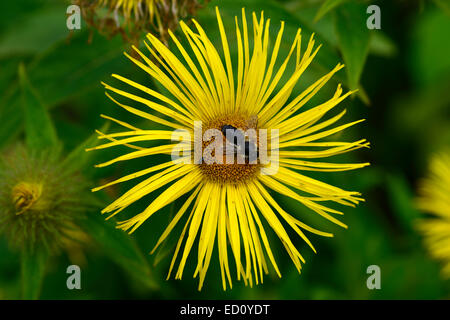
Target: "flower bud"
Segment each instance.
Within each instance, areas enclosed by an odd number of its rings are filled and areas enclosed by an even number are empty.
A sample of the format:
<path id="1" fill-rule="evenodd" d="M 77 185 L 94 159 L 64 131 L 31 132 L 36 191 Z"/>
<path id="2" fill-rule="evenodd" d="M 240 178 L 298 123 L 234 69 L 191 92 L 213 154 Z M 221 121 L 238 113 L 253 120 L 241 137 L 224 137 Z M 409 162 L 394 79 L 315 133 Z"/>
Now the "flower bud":
<path id="1" fill-rule="evenodd" d="M 85 21 L 101 33 L 109 37 L 113 36 L 120 33 L 126 42 L 138 43 L 137 42 L 142 32 L 146 33 L 150 32 L 157 36 L 165 43 L 168 38 L 167 29 L 175 29 L 181 19 L 194 15 L 198 8 L 207 3 L 210 0 L 103 0 L 75 0 L 74 3 L 80 6 Z M 104 9 L 108 9 L 105 15 Z"/>
<path id="2" fill-rule="evenodd" d="M 43 209 L 41 206 L 42 201 L 40 201 L 42 193 L 42 183 L 35 183 L 21 182 L 12 188 L 12 200 L 15 206 L 17 216 L 31 209 L 38 210 Z"/>
<path id="3" fill-rule="evenodd" d="M 34 250 L 38 248 L 54 252 L 67 247 L 68 240 L 74 241 L 73 234 L 79 233 L 77 223 L 83 217 L 86 207 L 83 203 L 83 194 L 86 184 L 80 176 L 72 173 L 67 173 L 60 164 L 59 152 L 36 153 L 30 152 L 22 146 L 17 146 L 0 157 L 0 233 L 5 234 L 9 242 L 13 247 Z"/>

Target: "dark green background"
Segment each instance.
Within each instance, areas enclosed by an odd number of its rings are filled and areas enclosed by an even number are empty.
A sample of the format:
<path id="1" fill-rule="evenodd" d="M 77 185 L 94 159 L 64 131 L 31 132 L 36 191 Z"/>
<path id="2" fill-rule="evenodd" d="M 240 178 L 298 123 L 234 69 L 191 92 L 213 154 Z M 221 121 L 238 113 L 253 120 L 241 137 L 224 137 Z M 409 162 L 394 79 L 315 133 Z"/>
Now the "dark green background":
<path id="1" fill-rule="evenodd" d="M 219 5 L 233 52 L 237 52 L 234 43 L 234 18 L 245 5 L 247 12 L 264 10 L 265 17 L 271 18 L 271 37 L 275 39 L 280 20 L 287 22 L 281 55 L 288 50 L 297 27 L 302 27 L 304 47 L 311 32 L 316 32 L 316 41 L 324 45 L 297 87 L 299 91 L 343 60 L 347 65 L 312 102 L 319 102 L 329 98 L 339 81 L 347 88 L 360 87 L 359 93 L 341 104 L 347 109 L 346 122 L 366 118 L 365 122 L 332 138 L 349 141 L 365 138 L 371 142 L 371 149 L 360 150 L 334 160 L 370 162 L 370 167 L 352 172 L 313 174 L 319 179 L 341 187 L 362 192 L 367 201 L 356 208 L 343 208 L 345 215 L 342 220 L 349 226 L 348 230 L 340 229 L 285 198 L 277 199 L 292 213 L 312 225 L 336 233 L 334 238 L 310 237 L 319 252 L 316 256 L 300 239 L 296 243 L 307 261 L 300 276 L 279 242 L 272 234 L 271 241 L 282 275 L 280 280 L 272 270 L 262 285 L 250 288 L 235 280 L 231 291 L 223 292 L 217 258 L 214 254 L 203 291 L 197 292 L 197 279 L 192 279 L 196 254 L 191 254 L 182 281 L 165 280 L 177 232 L 157 256 L 147 255 L 170 220 L 173 205 L 163 210 L 147 221 L 131 238 L 113 229 L 113 221 L 103 222 L 98 207 L 88 213 L 90 221 L 89 229 L 95 239 L 85 250 L 87 263 L 82 265 L 82 290 L 69 291 L 66 287 L 66 267 L 72 263 L 65 254 L 54 257 L 48 262 L 40 299 L 174 299 L 197 298 L 270 299 L 443 299 L 449 298 L 450 282 L 440 277 L 438 263 L 430 259 L 414 226 L 422 214 L 413 208 L 418 179 L 425 175 L 430 154 L 450 144 L 450 30 L 449 7 L 446 1 L 335 1 L 215 0 L 198 12 L 197 18 L 215 41 L 220 40 L 213 6 Z M 150 87 L 156 87 L 151 79 L 122 54 L 130 49 L 119 36 L 108 39 L 93 31 L 83 22 L 82 29 L 70 33 L 66 27 L 66 1 L 17 0 L 0 2 L 0 145 L 2 149 L 24 138 L 23 101 L 20 96 L 18 70 L 20 62 L 24 64 L 31 84 L 48 110 L 67 155 L 105 123 L 98 115 L 103 113 L 146 128 L 153 127 L 120 109 L 105 97 L 100 80 L 127 88 L 111 78 L 109 74 L 118 73 Z M 20 254 L 10 249 L 5 239 L 0 237 L 0 300 L 21 298 Z M 108 180 L 145 167 L 161 160 L 145 159 L 94 170 L 93 164 L 113 157 L 124 150 L 115 149 L 94 153 L 82 170 L 95 187 L 102 178 Z M 365 9 L 371 3 L 381 7 L 381 30 L 367 30 Z M 367 267 L 374 264 L 381 267 L 381 290 L 367 290 Z M 125 184 L 95 197 L 105 205 L 133 184 Z M 152 197 L 151 195 L 119 218 L 136 214 Z M 329 10 L 323 10 L 330 3 L 339 4 Z M 161 261 L 154 267 L 155 258 Z M 87 41 L 92 31 L 92 42 Z"/>

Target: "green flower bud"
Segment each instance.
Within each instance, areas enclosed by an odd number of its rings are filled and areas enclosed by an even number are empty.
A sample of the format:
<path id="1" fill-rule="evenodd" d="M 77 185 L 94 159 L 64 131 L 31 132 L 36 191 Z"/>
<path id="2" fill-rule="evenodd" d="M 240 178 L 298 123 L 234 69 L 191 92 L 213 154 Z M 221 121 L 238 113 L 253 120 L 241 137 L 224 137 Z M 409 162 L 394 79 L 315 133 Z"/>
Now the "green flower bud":
<path id="1" fill-rule="evenodd" d="M 82 231 L 77 227 L 77 222 L 83 218 L 86 207 L 83 203 L 83 193 L 86 189 L 86 184 L 80 175 L 65 172 L 60 163 L 59 152 L 55 151 L 44 153 L 38 153 L 30 152 L 20 145 L 8 151 L 0 158 L 0 233 L 4 233 L 12 247 L 30 250 L 43 249 L 53 253 L 61 249 L 67 249 L 71 242 L 85 238 Z"/>

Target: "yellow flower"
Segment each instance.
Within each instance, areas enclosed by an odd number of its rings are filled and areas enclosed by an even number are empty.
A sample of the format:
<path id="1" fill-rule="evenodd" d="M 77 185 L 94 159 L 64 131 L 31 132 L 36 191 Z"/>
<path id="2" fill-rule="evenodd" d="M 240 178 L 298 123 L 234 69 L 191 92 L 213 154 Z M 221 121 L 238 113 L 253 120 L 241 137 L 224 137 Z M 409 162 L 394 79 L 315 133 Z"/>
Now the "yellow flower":
<path id="1" fill-rule="evenodd" d="M 450 150 L 436 155 L 431 160 L 428 176 L 421 182 L 419 189 L 419 197 L 417 200 L 417 205 L 419 209 L 425 211 L 433 216 L 420 221 L 417 226 L 419 230 L 423 235 L 425 244 L 432 257 L 443 262 L 444 264 L 442 271 L 443 276 L 450 278 Z"/>
<path id="2" fill-rule="evenodd" d="M 156 4 L 159 2 L 163 2 L 163 0 L 98 0 L 100 6 L 107 7 L 115 12 L 119 12 L 123 15 L 126 20 L 134 19 L 137 21 L 147 19 L 153 21 L 155 17 L 155 14 L 158 15 L 156 8 Z"/>
<path id="3" fill-rule="evenodd" d="M 236 17 L 236 31 L 238 55 L 237 68 L 233 68 L 226 32 L 217 7 L 216 9 L 225 63 L 201 26 L 193 19 L 196 31 L 192 30 L 184 23 L 179 23 L 193 53 L 187 51 L 173 33 L 169 33 L 184 60 L 180 59 L 152 34 L 148 34 L 146 44 L 152 59 L 134 47 L 142 60 L 126 56 L 169 91 L 170 97 L 119 75 L 112 76 L 143 93 L 136 95 L 104 83 L 107 90 L 149 107 L 149 113 L 118 102 L 107 93 L 108 97 L 121 107 L 138 116 L 164 126 L 167 130 L 143 130 L 124 122 L 105 116 L 130 131 L 109 134 L 99 133 L 99 138 L 111 141 L 95 148 L 100 149 L 121 145 L 127 146 L 136 150 L 97 166 L 102 167 L 124 161 L 152 155 L 171 154 L 178 143 L 164 143 L 151 147 L 143 147 L 135 143 L 156 140 L 172 140 L 174 129 L 183 129 L 187 133 L 189 150 L 194 150 L 197 145 L 194 121 L 202 121 L 202 134 L 207 129 L 223 130 L 224 126 L 245 130 L 249 128 L 278 130 L 279 151 L 273 150 L 270 163 L 251 163 L 247 160 L 243 163 L 224 164 L 186 161 L 168 161 L 131 174 L 94 189 L 94 191 L 122 182 L 152 174 L 120 197 L 102 211 L 114 216 L 138 200 L 157 190 L 161 191 L 144 211 L 127 220 L 119 222 L 118 227 L 132 233 L 157 211 L 184 195 L 188 197 L 160 238 L 153 251 L 162 243 L 177 224 L 184 219 L 184 228 L 181 234 L 170 265 L 169 278 L 177 258 L 181 256 L 175 278 L 181 279 L 188 256 L 199 234 L 197 265 L 194 276 L 199 276 L 199 291 L 202 287 L 216 241 L 223 287 L 232 286 L 229 256 L 234 256 L 237 278 L 251 285 L 263 281 L 263 274 L 268 272 L 267 258 L 277 274 L 281 276 L 263 225 L 267 222 L 279 238 L 299 272 L 304 259 L 293 243 L 285 227 L 286 223 L 316 252 L 304 231 L 328 237 L 333 235 L 312 228 L 284 210 L 271 195 L 269 189 L 295 200 L 318 214 L 342 227 L 347 227 L 334 216 L 343 213 L 327 207 L 324 202 L 353 206 L 362 200 L 359 192 L 347 191 L 303 175 L 300 171 L 342 171 L 360 168 L 369 164 L 313 162 L 309 159 L 329 157 L 370 145 L 364 138 L 354 142 L 328 142 L 318 141 L 362 121 L 357 121 L 328 129 L 345 114 L 345 110 L 338 115 L 322 121 L 322 117 L 353 92 L 344 93 L 340 85 L 331 99 L 306 111 L 298 112 L 343 65 L 339 64 L 300 94 L 289 100 L 295 85 L 318 51 L 311 36 L 305 51 L 301 54 L 301 34 L 299 29 L 287 56 L 283 58 L 279 69 L 275 68 L 284 28 L 283 22 L 270 54 L 269 49 L 269 20 L 253 15 L 253 42 L 250 38 L 244 8 L 241 25 Z M 275 144 L 276 131 L 267 142 L 267 148 Z M 287 79 L 279 91 L 275 90 L 282 77 Z M 274 165 L 278 167 L 270 174 L 262 172 Z M 295 66 L 287 76 L 288 64 L 292 60 Z M 208 144 L 202 143 L 199 150 L 204 154 Z M 263 140 L 260 132 L 258 139 Z"/>
<path id="4" fill-rule="evenodd" d="M 108 36 L 113 36 L 119 32 L 125 40 L 133 42 L 140 38 L 141 32 L 151 32 L 158 35 L 161 40 L 166 41 L 167 35 L 166 30 L 170 28 L 176 28 L 180 19 L 194 14 L 196 10 L 209 1 L 189 0 L 76 0 L 76 4 L 80 5 L 86 22 Z M 107 9 L 109 13 L 100 12 L 102 8 Z"/>

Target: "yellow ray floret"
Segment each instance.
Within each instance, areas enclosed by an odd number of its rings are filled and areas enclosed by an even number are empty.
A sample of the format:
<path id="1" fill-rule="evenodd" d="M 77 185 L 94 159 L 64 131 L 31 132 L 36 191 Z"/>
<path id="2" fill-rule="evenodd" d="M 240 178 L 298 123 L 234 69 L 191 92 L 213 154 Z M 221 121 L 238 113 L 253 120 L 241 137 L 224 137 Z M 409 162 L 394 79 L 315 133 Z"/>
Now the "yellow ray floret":
<path id="1" fill-rule="evenodd" d="M 443 262 L 442 273 L 445 278 L 450 278 L 450 150 L 446 150 L 434 156 L 431 161 L 428 175 L 420 184 L 419 193 L 420 195 L 417 200 L 417 204 L 418 208 L 432 215 L 432 217 L 420 220 L 417 224 L 418 230 L 423 234 L 425 245 L 432 257 Z"/>
<path id="2" fill-rule="evenodd" d="M 169 30 L 174 45 L 172 50 L 150 33 L 144 42 L 147 54 L 134 47 L 137 55 L 126 56 L 165 89 L 163 94 L 116 73 L 112 76 L 134 92 L 104 84 L 108 97 L 124 110 L 158 125 L 158 129 L 142 129 L 119 120 L 104 116 L 123 127 L 126 131 L 111 133 L 97 132 L 104 143 L 92 149 L 101 149 L 125 146 L 133 150 L 97 166 L 102 167 L 143 157 L 169 155 L 178 144 L 172 142 L 173 130 L 182 128 L 187 135 L 187 145 L 192 154 L 175 161 L 165 161 L 112 181 L 92 190 L 98 190 L 138 178 L 143 179 L 101 211 L 114 216 L 151 194 L 153 198 L 142 212 L 118 223 L 118 228 L 132 233 L 158 211 L 183 196 L 186 200 L 178 206 L 177 212 L 157 242 L 153 253 L 179 225 L 182 230 L 169 268 L 168 279 L 174 271 L 176 279 L 181 279 L 189 257 L 197 260 L 194 276 L 199 278 L 199 290 L 202 286 L 217 247 L 223 288 L 232 287 L 232 275 L 250 285 L 262 283 L 264 275 L 271 269 L 281 277 L 281 271 L 276 262 L 272 247 L 280 245 L 269 243 L 268 231 L 275 233 L 299 272 L 305 260 L 296 243 L 300 238 L 316 253 L 316 249 L 308 238 L 307 232 L 330 238 L 334 235 L 306 225 L 299 213 L 288 213 L 278 201 L 278 197 L 287 197 L 341 227 L 347 227 L 340 219 L 343 212 L 328 206 L 334 204 L 353 207 L 363 200 L 359 192 L 346 190 L 304 175 L 311 171 L 335 172 L 363 168 L 369 163 L 336 163 L 314 159 L 326 158 L 370 146 L 365 139 L 349 142 L 327 140 L 334 135 L 363 121 L 359 120 L 345 124 L 335 125 L 345 114 L 345 110 L 331 117 L 327 114 L 354 91 L 344 93 L 340 83 L 331 99 L 311 107 L 311 100 L 344 65 L 339 64 L 301 92 L 295 92 L 296 84 L 312 62 L 320 47 L 315 45 L 314 34 L 306 42 L 306 47 L 302 48 L 302 34 L 299 28 L 285 57 L 280 55 L 285 26 L 282 21 L 275 40 L 270 42 L 270 20 L 253 13 L 250 25 L 243 9 L 241 22 L 236 16 L 235 22 L 237 62 L 230 53 L 230 34 L 216 8 L 219 33 L 219 49 L 215 46 L 199 23 L 193 19 L 193 28 L 181 21 L 180 27 L 185 40 L 180 40 Z M 196 141 L 193 137 L 195 121 L 201 121 L 207 129 L 219 129 L 225 124 L 244 125 L 250 116 L 258 120 L 254 125 L 258 129 L 278 130 L 279 147 L 276 174 L 266 175 L 261 173 L 266 164 L 218 164 L 192 163 Z M 128 106 L 110 95 L 129 101 L 134 106 Z M 276 140 L 270 140 L 266 145 L 271 148 Z M 200 151 L 207 147 L 201 144 Z"/>

